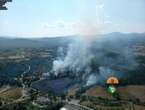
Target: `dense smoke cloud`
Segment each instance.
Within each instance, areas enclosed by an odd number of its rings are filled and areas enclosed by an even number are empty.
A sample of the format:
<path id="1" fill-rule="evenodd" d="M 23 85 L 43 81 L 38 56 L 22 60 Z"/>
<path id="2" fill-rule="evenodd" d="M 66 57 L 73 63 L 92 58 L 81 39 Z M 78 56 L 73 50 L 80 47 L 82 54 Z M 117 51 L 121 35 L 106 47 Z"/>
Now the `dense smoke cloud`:
<path id="1" fill-rule="evenodd" d="M 79 77 L 82 82 L 85 82 L 87 86 L 98 83 L 104 83 L 104 82 L 108 77 L 113 76 L 122 77 L 122 75 L 123 75 L 121 70 L 126 69 L 130 69 L 135 68 L 137 63 L 135 62 L 134 57 L 132 51 L 132 49 L 128 47 L 123 47 L 125 46 L 121 45 L 123 43 L 118 43 L 118 45 L 116 45 L 117 42 L 111 37 L 107 38 L 101 37 L 95 37 L 94 40 L 88 42 L 81 37 L 80 38 L 78 37 L 70 44 L 68 46 L 67 50 L 63 51 L 65 50 L 63 48 L 59 48 L 58 51 L 58 55 L 57 59 L 53 61 L 53 66 L 52 70 L 54 74 L 55 73 L 56 76 L 60 74 L 70 74 L 76 77 L 77 79 L 79 75 Z M 109 42 L 108 40 L 109 38 Z"/>
<path id="2" fill-rule="evenodd" d="M 75 38 L 74 42 L 68 45 L 67 52 L 66 52 L 61 48 L 59 48 L 58 58 L 57 59 L 53 61 L 53 66 L 52 70 L 55 75 L 57 76 L 60 74 L 70 74 L 78 78 L 84 82 L 88 86 L 92 85 L 96 83 L 101 83 L 107 79 L 108 77 L 113 76 L 121 77 L 122 76 L 120 71 L 120 67 L 121 69 L 125 67 L 128 68 L 134 68 L 136 63 L 133 56 L 132 51 L 129 47 L 125 46 L 123 46 L 121 42 L 118 39 L 117 41 L 113 38 L 112 37 L 106 38 L 100 34 L 103 34 L 104 26 L 104 16 L 100 16 L 99 11 L 103 14 L 101 10 L 103 9 L 104 5 L 99 6 L 101 5 L 96 6 L 100 8 L 96 11 L 96 12 L 98 16 L 96 16 L 94 21 L 94 16 L 90 16 L 85 19 L 85 21 L 83 20 L 75 26 L 77 32 L 76 32 L 79 37 Z"/>
<path id="3" fill-rule="evenodd" d="M 80 40 L 78 40 L 76 41 L 68 46 L 68 50 L 65 57 L 64 58 L 62 57 L 58 57 L 58 59 L 53 62 L 53 70 L 55 73 L 55 75 L 59 75 L 57 74 L 60 73 L 67 71 L 65 70 L 75 72 L 77 73 L 83 70 L 83 68 L 85 72 L 91 71 L 89 69 L 90 60 L 91 61 L 94 57 L 93 53 L 92 55 L 90 49 L 90 43 L 83 42 Z"/>
<path id="4" fill-rule="evenodd" d="M 105 21 L 105 16 L 103 12 L 104 7 L 106 7 L 101 3 L 103 2 L 98 2 L 95 7 L 94 7 L 92 11 L 95 11 L 93 16 L 84 16 L 82 20 L 76 24 L 75 25 L 75 29 L 78 37 L 74 38 L 74 41 L 70 44 L 68 45 L 67 49 L 59 48 L 58 57 L 53 62 L 52 73 L 53 73 L 57 76 L 61 74 L 67 74 L 73 76 L 81 82 L 87 86 L 89 86 L 97 83 L 98 84 L 104 84 L 108 77 L 115 76 L 119 78 L 124 76 L 123 72 L 126 70 L 130 70 L 136 68 L 137 66 L 136 60 L 135 60 L 132 48 L 130 47 L 129 40 L 128 38 L 121 38 L 124 36 L 119 34 L 121 33 L 110 34 L 104 35 L 104 31 L 106 27 L 107 26 L 103 23 L 108 21 L 109 20 Z M 94 8 L 97 7 L 96 10 Z"/>
<path id="5" fill-rule="evenodd" d="M 100 83 L 104 83 L 104 82 L 108 77 L 113 76 L 121 77 L 122 76 L 120 70 L 120 69 L 129 68 L 134 68 L 136 63 L 133 56 L 131 48 L 123 45 L 123 41 L 122 44 L 119 39 L 117 40 L 113 37 L 109 36 L 106 37 L 102 35 L 103 26 L 100 25 L 95 22 L 91 21 L 87 21 L 85 22 L 77 25 L 78 33 L 77 31 L 79 37 L 74 38 L 74 41 L 70 44 L 68 46 L 66 50 L 64 50 L 61 46 L 58 50 L 58 55 L 57 59 L 53 61 L 53 65 L 52 72 L 57 76 L 61 74 L 67 74 L 73 76 L 74 76 L 83 82 L 85 82 L 85 85 L 89 86 L 93 84 Z"/>

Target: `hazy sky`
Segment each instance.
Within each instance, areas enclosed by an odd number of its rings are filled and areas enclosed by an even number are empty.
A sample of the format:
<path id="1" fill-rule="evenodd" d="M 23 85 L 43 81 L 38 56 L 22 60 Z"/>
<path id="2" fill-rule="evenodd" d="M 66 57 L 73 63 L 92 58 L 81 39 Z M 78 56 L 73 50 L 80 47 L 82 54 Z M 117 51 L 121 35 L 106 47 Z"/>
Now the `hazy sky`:
<path id="1" fill-rule="evenodd" d="M 145 0 L 13 0 L 13 2 L 7 4 L 8 10 L 6 11 L 0 11 L 0 36 L 5 36 L 30 37 L 44 37 L 48 36 L 48 37 L 68 35 L 74 35 L 80 33 L 92 33 L 96 34 L 102 32 L 100 33 L 117 32 L 145 32 Z"/>

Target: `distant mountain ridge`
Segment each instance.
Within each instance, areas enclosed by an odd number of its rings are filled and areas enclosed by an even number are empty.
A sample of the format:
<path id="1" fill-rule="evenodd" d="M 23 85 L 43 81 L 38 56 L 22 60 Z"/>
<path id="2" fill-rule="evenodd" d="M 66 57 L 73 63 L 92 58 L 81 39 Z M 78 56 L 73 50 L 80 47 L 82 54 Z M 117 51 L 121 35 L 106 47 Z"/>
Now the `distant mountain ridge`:
<path id="1" fill-rule="evenodd" d="M 74 36 L 67 36 L 47 38 L 48 37 L 40 38 L 13 38 L 4 36 L 0 36 L 0 48 L 27 48 L 31 47 L 31 48 L 48 47 L 61 46 L 62 44 L 62 46 L 67 44 L 73 40 L 71 39 L 76 37 Z M 105 34 L 100 36 L 104 36 L 101 38 L 105 38 L 106 40 L 110 40 L 112 39 L 116 41 L 124 41 L 126 42 L 127 40 L 132 42 L 136 41 L 140 41 L 141 42 L 145 41 L 145 33 L 131 33 L 127 34 L 116 32 L 112 32 L 114 33 Z"/>
<path id="2" fill-rule="evenodd" d="M 52 47 L 66 44 L 66 43 L 70 42 L 70 38 L 64 37 L 48 38 L 36 38 L 38 39 L 34 38 L 35 39 L 31 38 L 32 39 L 26 38 L 10 38 L 0 37 L 0 48 L 22 48 L 20 47 L 25 48 L 30 48 L 28 47 L 33 48 L 46 47 L 50 46 L 48 47 Z"/>

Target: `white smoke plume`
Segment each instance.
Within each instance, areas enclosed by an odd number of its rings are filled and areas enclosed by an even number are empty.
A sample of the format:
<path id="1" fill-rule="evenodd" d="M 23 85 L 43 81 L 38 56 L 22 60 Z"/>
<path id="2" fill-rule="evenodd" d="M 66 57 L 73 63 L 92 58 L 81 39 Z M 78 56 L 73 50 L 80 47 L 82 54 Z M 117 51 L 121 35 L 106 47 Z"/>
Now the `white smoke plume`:
<path id="1" fill-rule="evenodd" d="M 95 37 L 100 36 L 100 34 L 102 34 L 104 26 L 102 21 L 100 21 L 103 19 L 101 15 L 101 20 L 97 19 L 97 23 L 96 21 L 91 21 L 87 20 L 83 22 L 77 24 L 75 28 L 76 28 L 78 36 L 80 37 L 76 38 L 74 42 L 68 45 L 67 52 L 65 53 L 63 49 L 59 47 L 59 52 L 58 57 L 57 59 L 53 61 L 53 65 L 52 69 L 53 73 L 57 76 L 60 74 L 68 73 L 76 76 L 76 78 L 81 77 L 81 81 L 82 79 L 86 84 L 88 86 L 92 85 L 96 83 L 99 83 L 108 78 L 109 76 L 113 75 L 117 75 L 121 76 L 119 72 L 114 70 L 114 68 L 118 68 L 115 66 L 124 66 L 131 65 L 132 61 L 134 64 L 134 61 L 131 55 L 133 55 L 132 54 L 128 48 L 122 48 L 124 47 L 117 45 L 119 44 L 108 46 L 105 42 L 105 46 L 104 44 L 100 44 L 98 38 Z M 100 5 L 100 9 L 101 11 L 104 6 L 105 5 Z M 98 44 L 93 45 L 96 40 L 98 40 Z M 113 52 L 113 56 L 108 54 L 110 51 L 111 55 Z M 111 39 L 112 41 L 113 43 L 113 39 Z"/>
<path id="2" fill-rule="evenodd" d="M 84 71 L 88 72 L 90 70 L 86 67 L 88 67 L 91 62 L 90 63 L 91 59 L 95 58 L 94 57 L 92 53 L 91 55 L 90 46 L 91 46 L 90 43 L 82 42 L 82 40 L 78 40 L 74 43 L 73 43 L 68 46 L 68 50 L 65 57 L 64 58 L 60 57 L 56 60 L 53 63 L 53 70 L 56 76 L 57 75 L 59 74 L 57 73 L 62 73 L 66 71 L 66 70 L 78 73 L 84 69 Z"/>
<path id="3" fill-rule="evenodd" d="M 98 77 L 96 75 L 92 74 L 88 77 L 87 81 L 86 86 L 89 86 L 97 83 L 97 81 Z"/>
<path id="4" fill-rule="evenodd" d="M 96 37 L 96 40 L 94 37 L 94 40 L 90 42 L 91 41 L 88 42 L 81 37 L 81 38 L 79 38 L 75 39 L 75 41 L 68 45 L 68 47 L 65 54 L 63 48 L 59 48 L 58 51 L 58 57 L 57 59 L 53 61 L 53 66 L 52 70 L 55 75 L 57 76 L 61 74 L 71 74 L 75 76 L 77 78 L 79 77 L 81 81 L 86 83 L 86 86 L 89 86 L 98 83 L 104 83 L 107 78 L 111 76 L 115 76 L 120 77 L 122 76 L 121 70 L 126 69 L 126 68 L 129 69 L 136 67 L 136 63 L 133 56 L 132 52 L 130 48 L 125 48 L 121 45 L 112 44 L 113 43 L 116 42 L 112 38 L 108 38 L 112 40 L 110 41 L 113 42 L 109 45 L 106 45 L 106 41 L 105 43 L 99 43 L 99 40 L 103 38 L 100 37 L 100 39 Z M 97 42 L 94 43 L 95 39 Z"/>
<path id="5" fill-rule="evenodd" d="M 113 70 L 108 67 L 100 66 L 99 69 L 99 74 L 90 74 L 87 80 L 86 85 L 89 86 L 93 85 L 97 83 L 105 83 L 105 82 L 109 77 L 114 76 L 120 76 L 117 74 L 119 73 Z"/>

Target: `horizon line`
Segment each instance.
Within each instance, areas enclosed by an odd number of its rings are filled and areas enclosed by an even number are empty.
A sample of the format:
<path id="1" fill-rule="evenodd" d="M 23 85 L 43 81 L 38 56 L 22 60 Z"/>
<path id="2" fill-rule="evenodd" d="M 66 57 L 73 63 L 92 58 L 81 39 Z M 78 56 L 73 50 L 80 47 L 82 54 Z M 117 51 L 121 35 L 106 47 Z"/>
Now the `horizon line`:
<path id="1" fill-rule="evenodd" d="M 17 39 L 37 39 L 50 38 L 57 38 L 61 37 L 59 38 L 63 37 L 67 37 L 80 36 L 75 34 L 73 35 L 63 35 L 49 36 L 39 36 L 35 37 L 37 36 L 33 37 L 31 36 L 27 37 L 21 36 L 7 35 L 0 35 L 0 38 L 7 38 L 14 39 L 12 38 Z M 95 36 L 105 35 L 114 33 L 127 34 L 145 34 L 145 32 L 111 32 L 107 33 L 101 34 L 96 35 L 98 34 L 94 35 Z"/>

